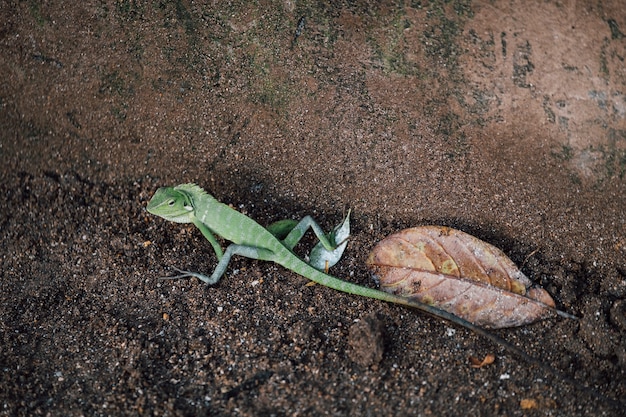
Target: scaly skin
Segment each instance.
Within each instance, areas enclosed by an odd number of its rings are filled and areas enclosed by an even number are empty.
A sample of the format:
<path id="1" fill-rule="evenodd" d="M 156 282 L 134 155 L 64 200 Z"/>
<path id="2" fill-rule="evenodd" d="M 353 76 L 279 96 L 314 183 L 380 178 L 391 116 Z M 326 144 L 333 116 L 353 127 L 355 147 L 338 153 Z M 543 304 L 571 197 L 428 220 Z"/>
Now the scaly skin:
<path id="1" fill-rule="evenodd" d="M 348 282 L 326 274 L 313 267 L 295 255 L 291 250 L 310 226 L 326 250 L 332 251 L 336 246 L 335 242 L 330 242 L 319 226 L 308 216 L 295 226 L 284 240 L 280 240 L 272 233 L 252 219 L 217 200 L 195 184 L 182 184 L 175 187 L 163 187 L 157 190 L 147 207 L 147 211 L 170 221 L 181 223 L 193 223 L 211 243 L 219 261 L 215 270 L 210 277 L 201 274 L 178 270 L 183 274 L 172 278 L 179 278 L 191 276 L 197 277 L 209 285 L 217 283 L 225 271 L 232 255 L 238 255 L 250 258 L 274 262 L 316 283 L 342 292 L 399 304 L 410 307 L 469 329 L 516 354 L 528 362 L 533 364 L 602 400 L 616 405 L 615 401 L 609 399 L 589 388 L 582 385 L 572 378 L 562 374 L 543 362 L 530 356 L 522 350 L 491 333 L 467 321 L 440 309 L 403 297 Z M 223 252 L 215 237 L 215 234 L 233 243 Z"/>

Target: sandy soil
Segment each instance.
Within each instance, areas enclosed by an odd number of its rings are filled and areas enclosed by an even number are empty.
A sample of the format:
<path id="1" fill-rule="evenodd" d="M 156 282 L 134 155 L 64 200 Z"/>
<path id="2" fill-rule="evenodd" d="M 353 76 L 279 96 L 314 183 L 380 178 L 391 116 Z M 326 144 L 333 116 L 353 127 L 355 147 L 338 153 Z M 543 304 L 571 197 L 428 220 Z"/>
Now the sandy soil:
<path id="1" fill-rule="evenodd" d="M 329 415 L 616 416 L 624 412 L 608 400 L 626 398 L 626 13 L 621 0 L 576 2 L 526 1 L 295 2 L 90 1 L 7 1 L 0 5 L 0 228 L 2 235 L 0 415 L 96 416 L 101 415 Z M 208 289 L 196 280 L 158 281 L 173 266 L 210 273 L 217 260 L 197 230 L 149 216 L 144 207 L 157 187 L 193 181 L 262 223 L 311 214 L 327 229 L 352 208 L 353 236 L 345 256 L 331 273 L 362 285 L 376 286 L 364 265 L 369 250 L 386 235 L 410 226 L 442 224 L 466 231 L 504 250 L 532 280 L 546 287 L 562 310 L 581 316 L 581 320 L 552 319 L 496 334 L 608 398 L 600 400 L 464 329 L 400 307 L 307 285 L 305 279 L 269 263 L 236 258 L 219 285 Z M 495 354 L 495 364 L 472 369 L 468 358 Z M 300 36 L 294 37 L 301 17 L 306 17 Z M 298 250 L 304 255 L 311 239 Z"/>

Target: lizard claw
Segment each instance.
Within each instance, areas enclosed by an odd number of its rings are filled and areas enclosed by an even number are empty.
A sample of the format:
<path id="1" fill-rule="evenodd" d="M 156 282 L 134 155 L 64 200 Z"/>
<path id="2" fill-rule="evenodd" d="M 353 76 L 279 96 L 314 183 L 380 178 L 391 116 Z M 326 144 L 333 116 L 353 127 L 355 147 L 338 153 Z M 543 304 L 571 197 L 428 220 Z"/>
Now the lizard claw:
<path id="1" fill-rule="evenodd" d="M 194 272 L 186 271 L 173 266 L 171 268 L 180 273 L 179 274 L 179 275 L 168 277 L 161 277 L 158 279 L 163 280 L 171 280 L 191 277 L 195 277 L 205 282 L 209 282 L 209 278 L 202 274 Z"/>

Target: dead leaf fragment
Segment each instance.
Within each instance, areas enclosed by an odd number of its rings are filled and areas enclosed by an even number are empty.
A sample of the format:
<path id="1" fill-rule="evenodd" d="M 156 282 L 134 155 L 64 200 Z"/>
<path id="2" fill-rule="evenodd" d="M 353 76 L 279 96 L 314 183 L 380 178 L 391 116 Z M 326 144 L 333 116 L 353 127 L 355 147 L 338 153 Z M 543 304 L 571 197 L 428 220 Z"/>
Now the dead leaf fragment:
<path id="1" fill-rule="evenodd" d="M 481 368 L 488 365 L 492 364 L 495 360 L 495 356 L 492 354 L 487 354 L 482 361 L 479 359 L 475 357 L 471 356 L 469 358 L 471 365 L 472 368 Z"/>
<path id="2" fill-rule="evenodd" d="M 525 410 L 532 409 L 536 409 L 538 408 L 538 404 L 536 400 L 534 399 L 523 399 L 520 401 L 520 405 L 521 409 Z"/>
<path id="3" fill-rule="evenodd" d="M 552 316 L 556 313 L 554 301 L 546 291 L 531 282 L 501 250 L 462 231 L 440 226 L 425 226 L 403 230 L 384 239 L 375 246 L 367 261 L 368 266 L 379 278 L 382 290 L 440 308 L 483 328 L 501 328 L 519 326 L 544 318 Z"/>

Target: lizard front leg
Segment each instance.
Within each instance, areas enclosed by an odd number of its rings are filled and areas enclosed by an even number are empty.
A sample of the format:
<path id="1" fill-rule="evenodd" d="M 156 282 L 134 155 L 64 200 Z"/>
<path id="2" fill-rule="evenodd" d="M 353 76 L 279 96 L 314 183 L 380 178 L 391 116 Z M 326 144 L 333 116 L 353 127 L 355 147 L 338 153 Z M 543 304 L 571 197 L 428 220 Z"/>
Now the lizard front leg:
<path id="1" fill-rule="evenodd" d="M 193 223 L 201 232 L 206 239 L 207 239 L 213 248 L 216 254 L 218 261 L 222 260 L 223 252 L 221 247 L 217 241 L 214 235 L 208 227 L 203 223 L 197 219 L 194 218 Z"/>

